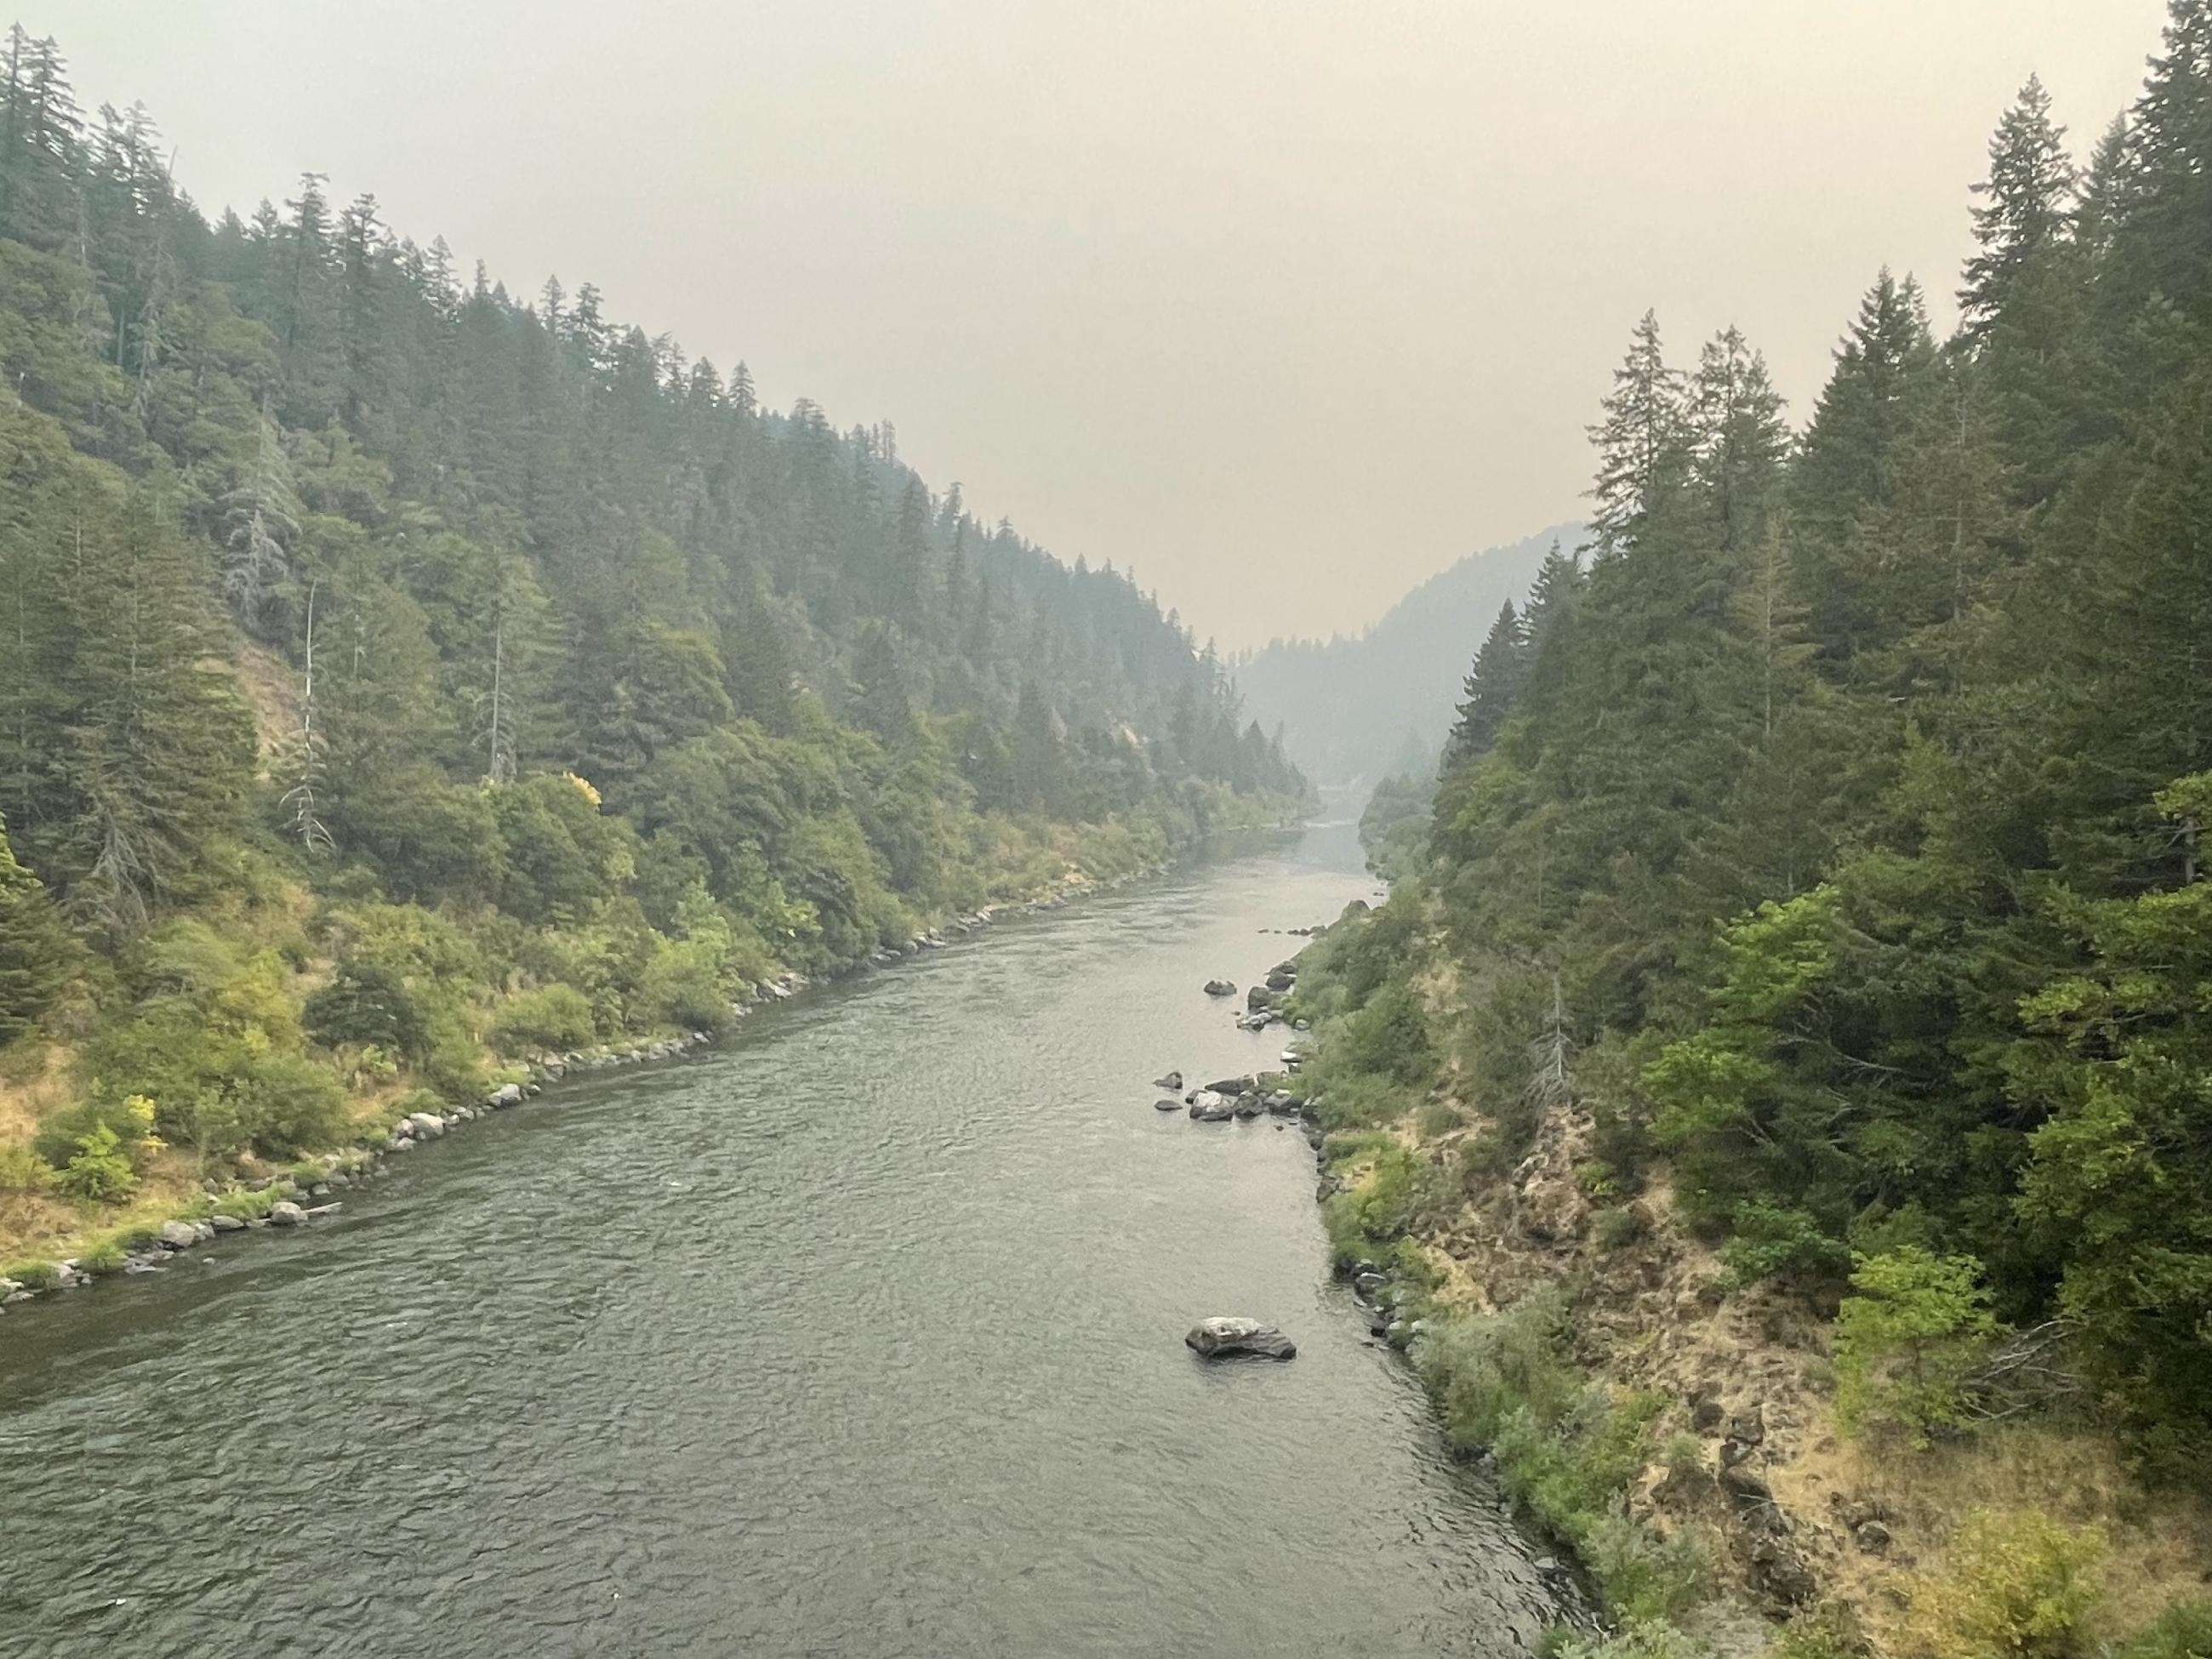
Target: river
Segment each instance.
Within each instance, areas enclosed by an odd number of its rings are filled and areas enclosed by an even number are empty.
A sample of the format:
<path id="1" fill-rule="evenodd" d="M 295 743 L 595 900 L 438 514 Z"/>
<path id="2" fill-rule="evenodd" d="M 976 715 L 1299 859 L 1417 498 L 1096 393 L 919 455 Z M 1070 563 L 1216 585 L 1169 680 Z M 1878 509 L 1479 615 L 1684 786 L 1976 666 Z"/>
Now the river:
<path id="1" fill-rule="evenodd" d="M 1207 1126 L 1155 1110 L 1150 1079 L 1173 1066 L 1195 1079 L 1270 1065 L 1283 1033 L 1243 1034 L 1199 987 L 1215 974 L 1247 984 L 1301 942 L 1269 931 L 1328 919 L 1370 888 L 1349 823 L 998 929 L 755 1016 L 724 1042 L 656 1069 L 592 1074 L 419 1151 L 315 1225 L 218 1241 L 152 1274 L 15 1308 L 0 1324 L 0 1651 L 9 1655 L 845 1656 L 1514 1655 L 1561 1614 L 1498 1496 L 1448 1455 L 1420 1390 L 1328 1278 L 1309 1147 L 1272 1119 Z M 1206 1364 L 1184 1349 L 1184 1330 L 1212 1312 L 1258 1316 L 1295 1336 L 1297 1359 Z"/>

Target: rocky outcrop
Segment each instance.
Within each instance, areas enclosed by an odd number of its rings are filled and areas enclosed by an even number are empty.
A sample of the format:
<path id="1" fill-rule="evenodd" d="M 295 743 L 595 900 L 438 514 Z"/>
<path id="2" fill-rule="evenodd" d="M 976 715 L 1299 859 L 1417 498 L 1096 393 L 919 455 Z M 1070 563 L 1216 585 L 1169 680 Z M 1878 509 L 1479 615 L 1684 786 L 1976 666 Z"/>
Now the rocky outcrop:
<path id="1" fill-rule="evenodd" d="M 1281 1360 L 1293 1358 L 1297 1352 L 1295 1343 L 1279 1330 L 1249 1318 L 1218 1316 L 1205 1319 L 1186 1334 L 1186 1345 L 1204 1358 L 1261 1357 Z"/>

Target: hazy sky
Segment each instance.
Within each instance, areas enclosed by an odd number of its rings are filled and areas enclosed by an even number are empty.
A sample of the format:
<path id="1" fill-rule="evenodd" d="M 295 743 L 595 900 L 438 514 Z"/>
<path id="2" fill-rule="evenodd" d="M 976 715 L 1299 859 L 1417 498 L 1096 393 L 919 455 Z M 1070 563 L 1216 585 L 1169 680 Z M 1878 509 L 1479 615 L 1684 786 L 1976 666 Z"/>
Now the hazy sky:
<path id="1" fill-rule="evenodd" d="M 2136 92 L 2165 9 L 2154 0 L 17 0 L 25 26 L 60 39 L 83 103 L 145 101 L 179 151 L 179 176 L 207 210 L 284 197 L 300 169 L 326 171 L 338 198 L 373 189 L 392 225 L 533 295 L 547 274 L 601 285 L 611 312 L 729 367 L 743 356 L 770 403 L 813 396 L 839 425 L 892 419 L 909 460 L 1059 553 L 1126 567 L 1225 647 L 1361 626 L 1453 558 L 1577 514 L 1589 465 L 1583 432 L 1638 314 L 1656 306 L 1679 359 L 1731 320 L 1764 349 L 1801 419 L 1855 301 L 1884 260 L 1923 277 L 1946 327 L 1988 131 L 2031 70 L 2041 72 L 2081 152 Z"/>

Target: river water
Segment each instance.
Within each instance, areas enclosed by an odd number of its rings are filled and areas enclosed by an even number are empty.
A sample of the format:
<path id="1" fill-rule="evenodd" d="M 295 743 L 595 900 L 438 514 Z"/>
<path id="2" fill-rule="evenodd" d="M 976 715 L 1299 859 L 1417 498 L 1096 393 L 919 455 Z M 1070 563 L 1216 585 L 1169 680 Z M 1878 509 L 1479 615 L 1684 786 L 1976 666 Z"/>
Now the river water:
<path id="1" fill-rule="evenodd" d="M 1327 919 L 1370 890 L 1348 823 L 1289 836 L 1272 851 L 1029 919 L 755 1016 L 725 1042 L 657 1069 L 592 1075 L 412 1154 L 325 1222 L 218 1241 L 150 1275 L 17 1307 L 0 1322 L 0 1651 L 9 1655 L 845 1656 L 1514 1655 L 1561 1613 L 1497 1497 L 1448 1455 L 1420 1392 L 1327 1276 L 1308 1146 L 1271 1120 L 1207 1126 L 1155 1110 L 1150 1079 L 1173 1066 L 1195 1079 L 1270 1065 L 1283 1034 L 1245 1035 L 1199 987 L 1215 974 L 1248 984 L 1300 942 L 1267 932 Z M 1297 1360 L 1205 1364 L 1182 1346 L 1188 1327 L 1217 1311 L 1261 1316 L 1296 1337 Z"/>

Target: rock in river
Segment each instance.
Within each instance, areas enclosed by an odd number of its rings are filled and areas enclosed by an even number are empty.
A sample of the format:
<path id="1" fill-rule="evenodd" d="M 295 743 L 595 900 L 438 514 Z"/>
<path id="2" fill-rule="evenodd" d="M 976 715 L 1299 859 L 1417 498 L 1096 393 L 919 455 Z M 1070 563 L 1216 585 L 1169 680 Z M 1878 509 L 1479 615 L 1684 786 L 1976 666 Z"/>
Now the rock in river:
<path id="1" fill-rule="evenodd" d="M 1207 1089 L 1194 1092 L 1190 1098 L 1189 1116 L 1201 1121 L 1224 1121 L 1234 1116 L 1235 1098 Z"/>
<path id="2" fill-rule="evenodd" d="M 270 1225 L 283 1227 L 295 1226 L 302 1224 L 306 1218 L 306 1212 L 298 1204 L 287 1200 L 274 1204 L 267 1216 Z"/>
<path id="3" fill-rule="evenodd" d="M 1171 1091 L 1180 1091 L 1183 1086 L 1183 1078 L 1179 1070 L 1170 1072 L 1154 1081 L 1155 1087 Z"/>
<path id="4" fill-rule="evenodd" d="M 1163 1112 L 1171 1112 L 1182 1109 L 1184 1103 L 1178 1098 L 1170 1097 L 1162 1098 L 1155 1102 L 1155 1109 Z"/>
<path id="5" fill-rule="evenodd" d="M 1223 998 L 1233 996 L 1237 988 L 1231 982 L 1219 978 L 1207 981 L 1204 988 L 1205 994 L 1212 997 Z"/>
<path id="6" fill-rule="evenodd" d="M 1296 1344 L 1279 1330 L 1250 1318 L 1218 1316 L 1203 1320 L 1186 1335 L 1186 1345 L 1202 1357 L 1210 1358 L 1251 1355 L 1286 1360 L 1296 1356 Z"/>

